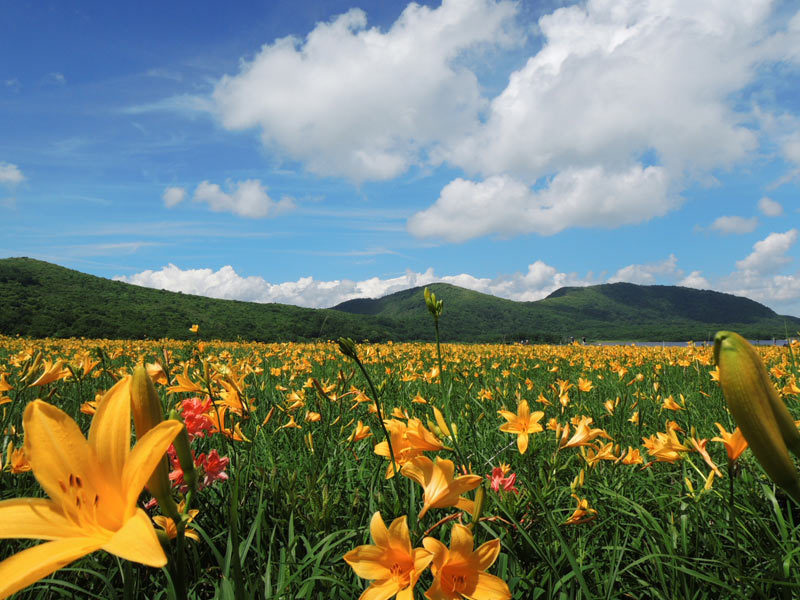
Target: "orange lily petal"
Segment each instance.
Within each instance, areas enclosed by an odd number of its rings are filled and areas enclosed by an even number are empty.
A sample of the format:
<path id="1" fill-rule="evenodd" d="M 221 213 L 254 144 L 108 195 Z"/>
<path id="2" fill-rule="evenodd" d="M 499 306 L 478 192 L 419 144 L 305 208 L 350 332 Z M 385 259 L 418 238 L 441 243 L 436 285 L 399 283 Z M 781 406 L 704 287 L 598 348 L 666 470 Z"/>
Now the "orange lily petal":
<path id="1" fill-rule="evenodd" d="M 137 443 L 125 464 L 122 476 L 123 485 L 126 495 L 124 500 L 127 506 L 133 506 L 144 485 L 162 459 L 173 440 L 183 427 L 183 424 L 175 420 L 168 420 L 160 423 L 145 434 Z"/>
<path id="2" fill-rule="evenodd" d="M 103 545 L 102 549 L 125 559 L 137 562 L 154 567 L 162 567 L 167 564 L 167 559 L 148 516 L 142 509 L 137 509 L 135 515 L 126 521 L 122 528 L 115 532 L 108 543 Z"/>
<path id="3" fill-rule="evenodd" d="M 44 577 L 99 548 L 97 540 L 90 538 L 68 538 L 41 544 L 27 549 L 13 555 L 0 563 L 0 598 L 5 598 Z"/>
<path id="4" fill-rule="evenodd" d="M 121 481 L 123 468 L 130 450 L 131 428 L 131 402 L 130 391 L 131 377 L 125 377 L 114 385 L 103 397 L 98 404 L 98 408 L 92 420 L 89 433 L 89 445 L 94 449 L 98 462 L 107 475 L 117 481 Z"/>
<path id="5" fill-rule="evenodd" d="M 49 497 L 58 502 L 65 498 L 65 492 L 62 487 L 72 474 L 88 480 L 93 469 L 90 459 L 90 447 L 74 420 L 58 408 L 40 400 L 35 400 L 27 405 L 23 417 L 25 436 L 25 453 L 36 478 Z"/>
<path id="6" fill-rule="evenodd" d="M 86 537 L 85 532 L 76 526 L 68 519 L 64 515 L 57 504 L 51 500 L 39 498 L 20 498 L 0 502 L 0 539 L 20 538 L 50 540 L 72 537 Z"/>

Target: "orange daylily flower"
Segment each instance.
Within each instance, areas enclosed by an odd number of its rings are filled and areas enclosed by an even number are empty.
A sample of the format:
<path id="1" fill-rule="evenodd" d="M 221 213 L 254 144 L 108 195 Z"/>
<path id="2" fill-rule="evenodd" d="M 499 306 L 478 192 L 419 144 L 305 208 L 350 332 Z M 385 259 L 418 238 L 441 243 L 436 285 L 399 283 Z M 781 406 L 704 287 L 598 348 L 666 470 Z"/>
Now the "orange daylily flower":
<path id="1" fill-rule="evenodd" d="M 24 453 L 23 448 L 14 448 L 13 442 L 9 442 L 7 449 L 6 461 L 7 465 L 12 474 L 19 474 L 25 472 L 31 471 L 31 466 Z"/>
<path id="2" fill-rule="evenodd" d="M 370 426 L 366 426 L 359 420 L 352 434 L 348 437 L 348 441 L 351 442 L 359 441 L 363 439 L 367 438 L 373 435 L 370 430 Z"/>
<path id="3" fill-rule="evenodd" d="M 588 499 L 582 499 L 574 494 L 572 496 L 578 503 L 577 507 L 571 516 L 562 524 L 567 525 L 575 525 L 589 522 L 597 517 L 597 511 L 594 509 L 589 507 Z"/>
<path id="4" fill-rule="evenodd" d="M 44 371 L 35 381 L 30 384 L 30 387 L 42 386 L 55 381 L 66 378 L 71 376 L 71 372 L 64 366 L 64 362 L 62 360 L 58 360 L 51 364 L 48 360 L 44 362 Z"/>
<path id="5" fill-rule="evenodd" d="M 420 456 L 425 451 L 438 451 L 446 447 L 428 430 L 424 427 L 419 419 L 413 418 L 408 420 L 408 425 L 396 419 L 386 420 L 385 425 L 390 437 L 396 465 L 392 465 L 388 442 L 384 440 L 374 446 L 374 453 L 385 458 L 390 461 L 387 467 L 386 478 L 393 478 L 395 471 L 399 472 L 403 466 L 416 457 Z"/>
<path id="6" fill-rule="evenodd" d="M 607 439 L 612 439 L 603 429 L 589 427 L 593 421 L 592 417 L 584 416 L 579 418 L 579 421 L 576 426 L 575 432 L 569 440 L 566 441 L 560 440 L 560 448 L 568 448 L 588 445 L 594 440 L 599 437 L 603 437 Z"/>
<path id="7" fill-rule="evenodd" d="M 359 546 L 345 554 L 343 558 L 351 567 L 359 577 L 374 581 L 361 595 L 359 600 L 385 600 L 397 595 L 398 600 L 413 600 L 413 589 L 420 575 L 428 566 L 433 558 L 432 554 L 424 548 L 412 549 L 406 516 L 396 518 L 387 529 L 379 512 L 375 512 L 370 523 L 370 532 L 374 544 Z"/>
<path id="8" fill-rule="evenodd" d="M 455 467 L 452 461 L 445 459 L 438 459 L 434 462 L 426 456 L 418 456 L 402 467 L 401 473 L 420 484 L 424 490 L 423 507 L 418 516 L 420 520 L 430 508 L 441 508 L 454 506 L 471 513 L 474 505 L 473 501 L 461 497 L 462 494 L 479 486 L 483 480 L 480 475 L 465 475 L 454 478 Z"/>
<path id="9" fill-rule="evenodd" d="M 496 560 L 500 551 L 500 540 L 495 539 L 481 545 L 478 549 L 474 550 L 474 538 L 472 533 L 466 526 L 454 524 L 451 534 L 451 543 L 449 549 L 437 539 L 430 537 L 423 538 L 423 545 L 434 556 L 431 568 L 434 578 L 432 586 L 425 592 L 425 596 L 431 600 L 453 600 L 464 597 L 473 600 L 507 600 L 512 597 L 507 584 L 498 577 L 485 572 Z"/>
<path id="10" fill-rule="evenodd" d="M 523 400 L 519 403 L 517 413 L 499 409 L 498 414 L 507 420 L 508 422 L 500 426 L 500 431 L 517 435 L 517 443 L 520 454 L 524 454 L 528 446 L 528 438 L 529 434 L 535 433 L 543 431 L 543 427 L 539 424 L 545 413 L 541 411 L 530 412 L 529 406 L 527 400 Z"/>
<path id="11" fill-rule="evenodd" d="M 670 427 L 668 422 L 667 433 L 658 432 L 648 438 L 643 438 L 643 443 L 649 454 L 655 458 L 657 462 L 667 462 L 674 463 L 682 458 L 681 453 L 689 452 L 689 448 L 679 442 L 675 429 Z"/>
<path id="12" fill-rule="evenodd" d="M 152 518 L 154 522 L 166 535 L 169 540 L 177 538 L 177 528 L 173 519 L 162 515 L 157 515 Z M 186 527 L 183 535 L 196 541 L 200 541 L 200 535 L 193 529 Z M 193 509 L 188 512 L 185 518 L 187 524 L 191 523 L 199 513 L 199 509 Z M 178 511 L 183 514 L 185 502 L 181 502 L 178 506 Z"/>
<path id="13" fill-rule="evenodd" d="M 744 437 L 741 431 L 738 427 L 731 433 L 727 432 L 721 424 L 715 423 L 720 432 L 720 437 L 713 437 L 712 441 L 723 443 L 725 447 L 729 461 L 736 461 L 748 446 L 748 442 Z"/>
<path id="14" fill-rule="evenodd" d="M 638 448 L 634 449 L 629 445 L 628 448 L 624 455 L 618 461 L 625 465 L 641 464 L 644 462 L 639 449 Z"/>
<path id="15" fill-rule="evenodd" d="M 163 458 L 168 447 L 183 425 L 175 420 L 164 421 L 140 438 L 134 449 L 130 449 L 131 425 L 130 377 L 116 384 L 104 397 L 92 422 L 87 440 L 73 420 L 58 408 L 40 400 L 29 403 L 24 412 L 25 451 L 35 476 L 50 498 L 20 498 L 0 502 L 0 539 L 21 538 L 52 540 L 19 552 L 0 563 L 0 597 L 8 596 L 91 552 L 103 549 L 122 558 L 157 567 L 165 566 L 167 560 L 148 515 L 135 504 L 150 475 Z"/>

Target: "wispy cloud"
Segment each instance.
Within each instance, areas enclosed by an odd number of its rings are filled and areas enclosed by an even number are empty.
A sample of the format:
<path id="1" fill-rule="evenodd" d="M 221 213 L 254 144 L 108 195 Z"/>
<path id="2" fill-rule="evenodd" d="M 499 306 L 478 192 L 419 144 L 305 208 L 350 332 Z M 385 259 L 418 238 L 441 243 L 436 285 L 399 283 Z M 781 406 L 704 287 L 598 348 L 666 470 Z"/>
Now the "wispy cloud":
<path id="1" fill-rule="evenodd" d="M 135 115 L 158 112 L 170 112 L 179 113 L 185 116 L 197 116 L 213 112 L 213 104 L 207 97 L 188 94 L 182 94 L 160 99 L 152 102 L 127 106 L 120 109 L 120 112 L 124 114 Z"/>

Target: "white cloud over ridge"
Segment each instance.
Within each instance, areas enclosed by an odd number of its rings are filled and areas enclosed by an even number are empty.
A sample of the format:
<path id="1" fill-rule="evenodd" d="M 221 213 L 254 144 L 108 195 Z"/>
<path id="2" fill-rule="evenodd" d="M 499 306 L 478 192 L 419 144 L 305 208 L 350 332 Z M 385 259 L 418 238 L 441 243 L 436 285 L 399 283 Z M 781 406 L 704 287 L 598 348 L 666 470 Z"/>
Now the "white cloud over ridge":
<path id="1" fill-rule="evenodd" d="M 635 264 L 629 265 L 620 269 L 612 276 L 608 279 L 608 283 L 625 282 L 646 285 L 651 285 L 657 283 L 657 281 L 666 279 L 673 280 L 681 276 L 683 272 L 677 268 L 677 257 L 672 253 L 668 258 L 660 262 L 645 264 Z"/>
<path id="2" fill-rule="evenodd" d="M 763 240 L 755 243 L 751 254 L 736 263 L 737 268 L 743 272 L 761 275 L 775 272 L 791 261 L 790 257 L 786 256 L 786 252 L 797 242 L 798 229 L 791 229 L 783 233 L 772 233 Z"/>
<path id="3" fill-rule="evenodd" d="M 476 124 L 485 103 L 475 74 L 455 62 L 466 51 L 485 45 L 508 44 L 513 38 L 508 25 L 517 8 L 507 0 L 446 0 L 436 9 L 410 3 L 394 24 L 385 32 L 367 26 L 367 16 L 361 9 L 352 9 L 328 22 L 320 23 L 302 40 L 290 36 L 265 45 L 252 61 L 242 60 L 239 75 L 222 77 L 212 94 L 222 126 L 233 130 L 260 127 L 264 143 L 304 163 L 310 171 L 324 175 L 341 175 L 356 181 L 390 179 L 425 159 L 426 152 L 439 144 L 464 134 Z"/>
<path id="4" fill-rule="evenodd" d="M 157 271 L 149 270 L 129 276 L 121 276 L 114 279 L 142 286 L 226 299 L 233 299 L 256 302 L 274 302 L 319 308 L 329 307 L 354 298 L 375 298 L 406 289 L 436 282 L 444 282 L 489 294 L 521 301 L 541 299 L 558 288 L 569 285 L 587 285 L 601 282 L 590 275 L 582 278 L 573 273 L 562 273 L 541 261 L 530 264 L 527 272 L 500 276 L 496 278 L 477 278 L 468 274 L 437 276 L 431 267 L 423 272 L 407 271 L 404 275 L 383 279 L 375 277 L 360 281 L 346 279 L 326 281 L 316 280 L 312 277 L 303 277 L 294 281 L 273 284 L 258 276 L 241 277 L 231 266 L 225 266 L 216 271 L 209 269 L 181 269 L 171 263 Z"/>
<path id="5" fill-rule="evenodd" d="M 777 311 L 800 316 L 800 271 L 793 273 L 780 273 L 792 260 L 787 254 L 798 239 L 798 230 L 792 229 L 783 233 L 773 233 L 755 244 L 752 253 L 736 263 L 737 269 L 728 275 L 710 280 L 697 269 L 685 274 L 674 253 L 660 261 L 642 264 L 631 264 L 619 269 L 611 276 L 562 272 L 540 260 L 531 263 L 526 271 L 500 275 L 493 278 L 480 278 L 467 273 L 439 276 L 430 268 L 423 272 L 408 271 L 398 277 L 382 278 L 374 277 L 359 281 L 347 279 L 319 280 L 309 276 L 282 283 L 271 283 L 259 276 L 242 277 L 230 266 L 225 266 L 216 271 L 209 269 L 182 269 L 172 263 L 159 270 L 148 270 L 129 276 L 120 276 L 115 279 L 142 286 L 213 297 L 266 303 L 273 302 L 318 308 L 330 307 L 354 298 L 376 298 L 409 288 L 442 282 L 517 301 L 532 301 L 541 299 L 561 287 L 593 285 L 603 283 L 626 282 L 644 285 L 663 284 L 721 291 L 747 297 L 765 304 Z"/>

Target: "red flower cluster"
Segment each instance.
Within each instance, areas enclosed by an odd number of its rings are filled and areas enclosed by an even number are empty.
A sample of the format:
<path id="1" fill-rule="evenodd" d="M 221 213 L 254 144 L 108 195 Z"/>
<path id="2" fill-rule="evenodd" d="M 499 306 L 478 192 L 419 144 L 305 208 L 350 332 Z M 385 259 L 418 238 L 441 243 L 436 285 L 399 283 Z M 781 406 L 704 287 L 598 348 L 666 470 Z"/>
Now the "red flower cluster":
<path id="1" fill-rule="evenodd" d="M 202 400 L 198 397 L 182 400 L 180 409 L 190 440 L 196 437 L 204 437 L 207 430 L 212 429 L 213 424 L 207 413 L 211 407 L 211 399 Z"/>
<path id="2" fill-rule="evenodd" d="M 197 455 L 192 451 L 193 458 L 198 475 L 197 489 L 200 490 L 211 485 L 217 481 L 224 481 L 228 479 L 228 475 L 225 471 L 230 461 L 229 457 L 220 457 L 216 449 L 214 449 L 207 454 L 203 453 Z M 189 491 L 184 479 L 184 473 L 173 446 L 170 446 L 168 453 L 172 469 L 169 475 L 173 487 L 178 487 L 182 494 Z"/>
<path id="3" fill-rule="evenodd" d="M 506 473 L 502 467 L 495 467 L 490 475 L 486 476 L 490 483 L 492 490 L 497 492 L 501 491 L 510 491 L 518 494 L 518 490 L 515 486 L 516 478 L 515 472 L 507 476 Z"/>

